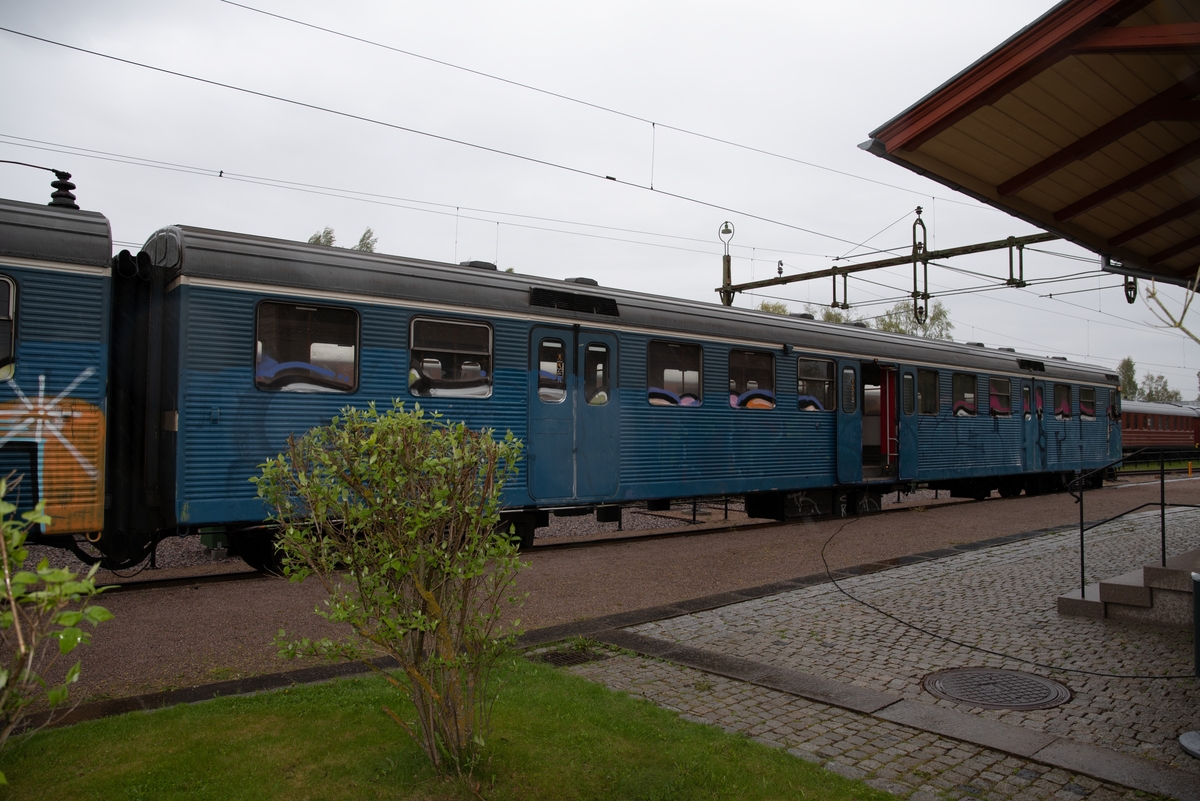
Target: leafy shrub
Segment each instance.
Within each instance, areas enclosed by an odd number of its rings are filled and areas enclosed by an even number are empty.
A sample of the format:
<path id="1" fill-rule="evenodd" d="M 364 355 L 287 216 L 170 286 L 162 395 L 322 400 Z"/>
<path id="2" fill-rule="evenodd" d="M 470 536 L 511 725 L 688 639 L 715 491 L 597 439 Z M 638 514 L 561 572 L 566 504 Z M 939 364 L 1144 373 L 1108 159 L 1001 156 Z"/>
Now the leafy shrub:
<path id="1" fill-rule="evenodd" d="M 22 570 L 29 553 L 25 544 L 30 530 L 34 525 L 50 523 L 50 519 L 44 512 L 44 501 L 21 516 L 24 523 L 12 519 L 17 507 L 4 500 L 9 486 L 7 479 L 0 479 L 0 565 L 3 571 L 4 585 L 0 606 L 0 748 L 4 747 L 10 736 L 25 720 L 29 706 L 44 698 L 51 712 L 49 722 L 68 700 L 69 687 L 81 675 L 78 661 L 67 670 L 61 683 L 51 686 L 43 676 L 54 669 L 59 658 L 71 653 L 80 645 L 90 642 L 91 633 L 81 626 L 86 622 L 94 626 L 113 617 L 104 607 L 88 603 L 100 591 L 95 586 L 94 577 L 99 565 L 94 565 L 83 580 L 67 569 L 49 567 L 46 558 L 32 571 Z M 0 772 L 0 785 L 7 782 Z"/>
<path id="2" fill-rule="evenodd" d="M 517 570 L 521 567 L 512 537 L 497 531 L 502 486 L 516 471 L 522 444 L 509 433 L 501 439 L 426 415 L 419 406 L 407 412 L 399 402 L 387 413 L 347 408 L 328 425 L 289 439 L 287 452 L 262 465 L 262 475 L 254 480 L 280 525 L 279 545 L 286 574 L 295 582 L 316 576 L 330 596 L 317 613 L 327 620 L 349 624 L 358 639 L 289 642 L 279 633 L 283 656 L 311 653 L 368 661 L 380 651 L 396 659 L 405 679 L 388 678 L 410 695 L 417 719 L 408 722 L 385 706 L 383 710 L 417 740 L 438 770 L 470 771 L 484 742 L 494 691 L 488 678 L 514 633 L 504 634 L 503 619 Z"/>

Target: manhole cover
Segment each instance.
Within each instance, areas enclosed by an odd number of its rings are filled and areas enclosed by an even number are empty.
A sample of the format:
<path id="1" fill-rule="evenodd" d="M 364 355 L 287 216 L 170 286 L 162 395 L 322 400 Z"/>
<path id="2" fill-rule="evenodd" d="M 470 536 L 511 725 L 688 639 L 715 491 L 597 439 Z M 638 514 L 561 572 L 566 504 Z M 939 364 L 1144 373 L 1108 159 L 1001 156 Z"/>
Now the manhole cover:
<path id="1" fill-rule="evenodd" d="M 541 655 L 541 660 L 556 667 L 567 667 L 579 665 L 594 661 L 598 661 L 606 658 L 604 654 L 588 651 L 549 651 Z"/>
<path id="2" fill-rule="evenodd" d="M 1069 688 L 1052 680 L 1018 671 L 975 668 L 944 670 L 926 677 L 923 683 L 924 689 L 937 697 L 968 704 L 975 707 L 991 709 L 1028 710 L 1054 707 L 1071 699 Z"/>

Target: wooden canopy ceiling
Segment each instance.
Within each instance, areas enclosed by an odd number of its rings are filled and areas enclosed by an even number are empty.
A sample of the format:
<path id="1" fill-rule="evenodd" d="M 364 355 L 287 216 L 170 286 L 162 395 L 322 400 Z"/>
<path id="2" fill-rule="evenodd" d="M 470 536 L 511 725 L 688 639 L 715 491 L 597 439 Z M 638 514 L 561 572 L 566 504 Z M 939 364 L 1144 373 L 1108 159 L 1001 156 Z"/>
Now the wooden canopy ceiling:
<path id="1" fill-rule="evenodd" d="M 894 119 L 875 130 L 861 147 L 1101 254 L 1108 270 L 1184 285 L 1200 267 L 1200 41 L 1200 0 L 1066 0 Z"/>

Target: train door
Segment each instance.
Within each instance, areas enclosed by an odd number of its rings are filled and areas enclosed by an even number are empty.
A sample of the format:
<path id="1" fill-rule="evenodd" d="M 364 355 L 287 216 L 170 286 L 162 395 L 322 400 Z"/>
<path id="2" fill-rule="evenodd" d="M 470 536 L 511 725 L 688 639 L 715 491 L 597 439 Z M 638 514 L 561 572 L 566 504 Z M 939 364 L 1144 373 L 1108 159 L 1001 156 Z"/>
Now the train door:
<path id="1" fill-rule="evenodd" d="M 916 479 L 918 471 L 918 430 L 916 412 L 916 373 L 910 369 L 903 369 L 900 374 L 900 384 L 897 444 L 898 456 L 898 479 Z"/>
<path id="2" fill-rule="evenodd" d="M 620 422 L 617 365 L 617 339 L 611 334 L 582 330 L 577 335 L 576 364 L 580 367 L 574 389 L 574 399 L 577 409 L 576 497 L 586 499 L 610 498 L 617 493 L 619 473 Z"/>
<path id="3" fill-rule="evenodd" d="M 839 400 L 837 414 L 837 474 L 839 483 L 859 483 L 862 479 L 862 451 L 863 443 L 861 397 L 859 386 L 859 366 L 858 362 L 838 360 L 839 376 L 838 384 Z"/>
<path id="4" fill-rule="evenodd" d="M 1033 384 L 1030 380 L 1021 380 L 1020 385 L 1021 398 L 1022 432 L 1021 466 L 1023 472 L 1034 472 L 1037 463 L 1038 419 L 1034 413 Z"/>
<path id="5" fill-rule="evenodd" d="M 1033 384 L 1033 425 L 1032 429 L 1033 443 L 1031 454 L 1033 458 L 1029 468 L 1033 472 L 1042 472 L 1046 470 L 1047 433 L 1046 382 L 1036 380 Z"/>
<path id="6" fill-rule="evenodd" d="M 569 328 L 536 326 L 531 335 L 531 366 L 529 384 L 529 424 L 527 457 L 529 466 L 529 489 L 531 497 L 540 501 L 569 501 L 610 497 L 616 492 L 619 466 L 619 412 L 615 378 L 616 340 L 612 335 Z"/>

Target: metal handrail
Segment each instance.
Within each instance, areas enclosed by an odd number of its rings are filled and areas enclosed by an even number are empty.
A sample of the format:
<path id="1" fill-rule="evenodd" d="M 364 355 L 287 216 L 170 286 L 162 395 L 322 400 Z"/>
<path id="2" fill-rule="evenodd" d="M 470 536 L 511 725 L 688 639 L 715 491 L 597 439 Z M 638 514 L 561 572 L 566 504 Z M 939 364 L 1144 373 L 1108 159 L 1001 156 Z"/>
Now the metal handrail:
<path id="1" fill-rule="evenodd" d="M 1165 500 L 1165 454 L 1163 449 L 1159 447 L 1159 471 L 1160 499 L 1158 503 L 1145 503 L 1106 519 L 1086 525 L 1084 518 L 1084 494 L 1087 479 L 1101 472 L 1106 471 L 1123 462 L 1130 457 L 1153 450 L 1153 446 L 1145 446 L 1103 466 L 1084 473 L 1079 473 L 1068 485 L 1067 490 L 1079 506 L 1080 570 L 1080 600 L 1086 600 L 1085 551 L 1085 532 L 1150 506 L 1158 505 L 1160 512 L 1160 559 L 1162 567 L 1166 567 L 1166 538 L 1165 509 L 1169 506 L 1173 508 L 1200 508 L 1198 504 L 1167 504 Z"/>

